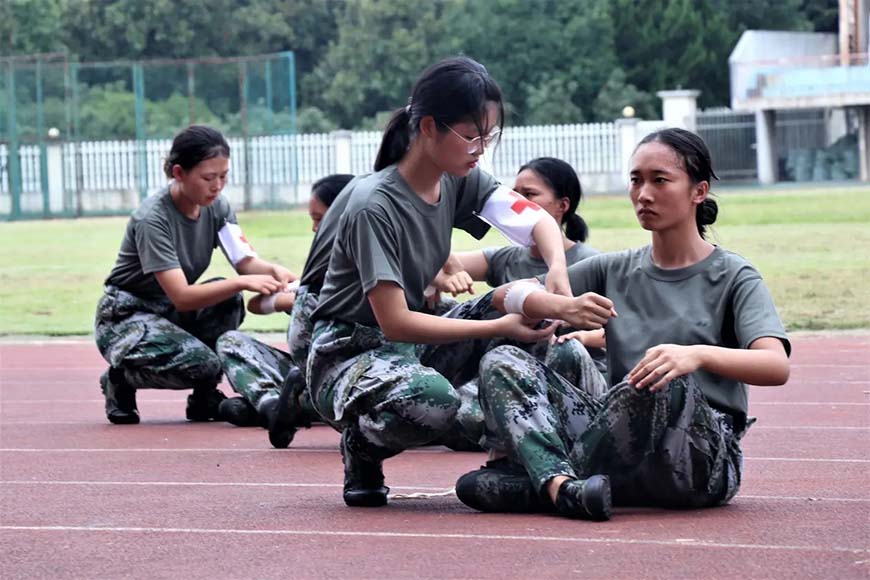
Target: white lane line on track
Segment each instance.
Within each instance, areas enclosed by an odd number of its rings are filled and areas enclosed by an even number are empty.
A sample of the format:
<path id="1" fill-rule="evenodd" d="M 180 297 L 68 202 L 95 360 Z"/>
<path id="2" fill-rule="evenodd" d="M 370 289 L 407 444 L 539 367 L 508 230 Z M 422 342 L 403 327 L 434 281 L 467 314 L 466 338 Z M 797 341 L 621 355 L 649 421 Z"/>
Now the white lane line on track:
<path id="1" fill-rule="evenodd" d="M 263 447 L 255 448 L 70 448 L 66 449 L 54 448 L 0 448 L 0 452 L 17 453 L 159 453 L 174 453 L 178 452 L 193 453 L 209 453 L 216 452 L 223 453 L 234 452 L 257 453 L 338 453 L 337 447 L 326 449 L 300 448 L 280 450 Z M 794 462 L 837 463 L 870 464 L 870 459 L 822 458 L 791 458 L 769 457 L 750 457 L 744 456 L 744 460 Z M 404 451 L 403 453 L 419 454 L 437 454 L 456 453 L 445 449 L 435 448 L 431 449 L 413 449 Z"/>
<path id="2" fill-rule="evenodd" d="M 260 482 L 208 482 L 196 481 L 192 482 L 170 481 L 60 481 L 44 480 L 9 480 L 0 481 L 0 485 L 37 486 L 110 486 L 165 487 L 187 487 L 191 486 L 204 487 L 253 488 L 342 488 L 343 484 L 329 483 Z M 807 496 L 750 495 L 739 494 L 735 499 L 787 501 L 815 501 L 857 503 L 870 503 L 870 498 L 850 498 Z M 450 488 L 426 485 L 391 485 L 390 488 L 397 490 L 448 491 Z"/>
<path id="3" fill-rule="evenodd" d="M 2 525 L 0 530 L 5 531 L 40 532 L 81 532 L 169 534 L 279 536 L 386 538 L 449 540 L 492 540 L 534 542 L 550 542 L 580 544 L 611 544 L 649 546 L 714 548 L 748 550 L 806 552 L 827 552 L 857 554 L 870 553 L 870 549 L 842 547 L 837 546 L 754 544 L 715 542 L 680 539 L 670 540 L 638 540 L 622 538 L 587 538 L 556 536 L 439 533 L 409 532 L 341 531 L 336 530 L 246 529 L 116 527 L 64 526 L 18 526 Z"/>

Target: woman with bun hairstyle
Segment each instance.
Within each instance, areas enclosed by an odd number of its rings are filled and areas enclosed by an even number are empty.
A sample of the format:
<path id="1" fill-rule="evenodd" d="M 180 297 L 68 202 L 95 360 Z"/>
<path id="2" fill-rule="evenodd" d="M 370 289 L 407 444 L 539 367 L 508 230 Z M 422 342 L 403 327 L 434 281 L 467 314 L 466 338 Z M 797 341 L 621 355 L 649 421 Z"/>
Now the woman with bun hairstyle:
<path id="1" fill-rule="evenodd" d="M 641 227 L 652 234 L 652 243 L 642 248 L 595 256 L 570 266 L 569 277 L 575 301 L 546 292 L 538 280 L 519 281 L 497 289 L 492 303 L 501 310 L 537 319 L 562 319 L 580 328 L 605 328 L 608 360 L 607 391 L 599 397 L 587 396 L 539 361 L 510 345 L 493 349 L 481 360 L 480 395 L 491 446 L 503 456 L 459 479 L 456 493 L 465 504 L 483 511 L 554 511 L 562 516 L 599 520 L 609 519 L 612 505 L 641 505 L 674 508 L 696 508 L 726 504 L 738 492 L 743 467 L 740 440 L 748 427 L 747 385 L 783 385 L 788 378 L 790 344 L 769 293 L 758 271 L 746 260 L 705 240 L 706 227 L 715 222 L 718 207 L 710 195 L 710 185 L 715 176 L 707 146 L 696 134 L 680 129 L 666 129 L 647 136 L 638 146 L 632 159 L 630 198 Z M 595 319 L 590 326 L 575 317 L 578 301 L 596 301 L 582 316 Z"/>

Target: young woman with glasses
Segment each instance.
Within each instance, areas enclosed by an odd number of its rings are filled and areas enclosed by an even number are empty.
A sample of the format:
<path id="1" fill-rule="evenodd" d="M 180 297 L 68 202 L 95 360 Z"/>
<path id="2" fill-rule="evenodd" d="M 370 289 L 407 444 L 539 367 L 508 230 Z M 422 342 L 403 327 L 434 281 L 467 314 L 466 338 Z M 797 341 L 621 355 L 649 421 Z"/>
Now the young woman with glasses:
<path id="1" fill-rule="evenodd" d="M 518 315 L 487 321 L 449 319 L 423 313 L 424 292 L 449 255 L 452 227 L 459 227 L 480 238 L 488 228 L 479 215 L 498 225 L 506 222 L 515 235 L 537 245 L 549 267 L 549 290 L 566 296 L 568 289 L 560 229 L 550 215 L 499 184 L 476 166 L 486 146 L 496 139 L 504 116 L 500 89 L 482 65 L 466 57 L 446 59 L 426 69 L 415 83 L 408 105 L 394 113 L 385 131 L 373 174 L 356 181 L 340 222 L 326 277 L 313 315 L 314 329 L 306 373 L 313 405 L 327 423 L 342 432 L 341 447 L 345 470 L 344 501 L 351 506 L 385 506 L 388 490 L 384 485 L 382 461 L 408 448 L 429 443 L 452 428 L 460 401 L 449 381 L 435 370 L 421 363 L 414 343 L 447 343 L 467 338 L 505 336 L 529 342 L 548 338 L 552 329 L 531 330 Z"/>

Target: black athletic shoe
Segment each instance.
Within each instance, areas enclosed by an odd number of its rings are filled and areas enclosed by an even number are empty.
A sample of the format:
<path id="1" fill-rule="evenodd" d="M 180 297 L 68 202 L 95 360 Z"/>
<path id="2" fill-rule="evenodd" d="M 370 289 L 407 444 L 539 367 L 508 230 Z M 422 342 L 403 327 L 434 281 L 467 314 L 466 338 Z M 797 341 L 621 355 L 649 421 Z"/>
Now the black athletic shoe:
<path id="1" fill-rule="evenodd" d="M 356 507 L 380 507 L 386 505 L 389 488 L 384 485 L 384 477 L 382 469 L 382 458 L 378 458 L 377 448 L 362 440 L 361 436 L 350 428 L 346 428 L 343 432 L 340 446 L 344 465 L 344 481 L 343 498 L 347 506 Z"/>
<path id="2" fill-rule="evenodd" d="M 300 408 L 299 399 L 306 386 L 304 379 L 298 367 L 293 367 L 285 378 L 278 398 L 271 398 L 261 404 L 259 410 L 260 414 L 263 415 L 268 426 L 270 443 L 276 448 L 287 448 L 292 441 L 299 427 L 310 427 L 310 423 L 303 409 Z"/>
<path id="3" fill-rule="evenodd" d="M 607 475 L 594 475 L 585 480 L 575 479 L 570 479 L 562 483 L 557 494 L 556 509 L 559 514 L 568 517 L 599 521 L 609 520 L 612 514 L 612 504 L 610 483 Z"/>
<path id="4" fill-rule="evenodd" d="M 457 482 L 455 488 L 456 494 L 460 501 L 471 508 L 485 512 L 529 513 L 552 512 L 554 508 L 551 502 L 538 494 L 532 482 L 524 468 L 506 458 L 490 461 L 479 469 L 465 474 Z"/>
<path id="5" fill-rule="evenodd" d="M 225 421 L 233 425 L 241 427 L 250 427 L 263 426 L 263 419 L 254 407 L 247 400 L 242 397 L 234 397 L 225 399 L 219 403 L 218 409 L 220 420 Z"/>
<path id="6" fill-rule="evenodd" d="M 219 409 L 222 402 L 226 400 L 226 396 L 219 390 L 215 387 L 207 388 L 194 388 L 193 393 L 187 397 L 186 417 L 189 421 L 198 422 L 203 422 L 213 420 L 217 421 L 222 420 Z"/>
<path id="7" fill-rule="evenodd" d="M 126 380 L 121 369 L 110 367 L 100 378 L 100 386 L 105 398 L 105 410 L 107 418 L 112 424 L 138 424 L 140 420 L 135 397 L 135 390 Z"/>

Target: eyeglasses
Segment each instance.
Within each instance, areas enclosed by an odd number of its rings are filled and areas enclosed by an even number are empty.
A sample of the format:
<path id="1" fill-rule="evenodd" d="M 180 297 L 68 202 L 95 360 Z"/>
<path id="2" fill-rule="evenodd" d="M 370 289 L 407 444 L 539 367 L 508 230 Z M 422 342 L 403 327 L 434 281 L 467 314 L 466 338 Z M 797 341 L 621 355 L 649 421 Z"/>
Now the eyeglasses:
<path id="1" fill-rule="evenodd" d="M 453 128 L 443 122 L 442 124 L 446 127 L 456 136 L 467 144 L 467 153 L 473 154 L 490 146 L 500 135 L 501 131 L 501 127 L 495 127 L 485 136 L 479 136 L 472 139 L 468 139 L 456 132 Z"/>

